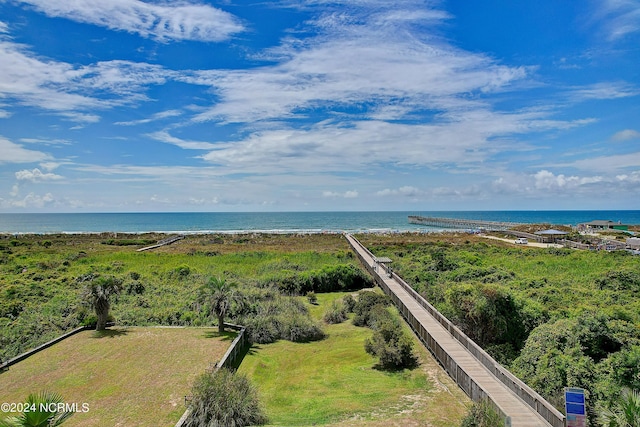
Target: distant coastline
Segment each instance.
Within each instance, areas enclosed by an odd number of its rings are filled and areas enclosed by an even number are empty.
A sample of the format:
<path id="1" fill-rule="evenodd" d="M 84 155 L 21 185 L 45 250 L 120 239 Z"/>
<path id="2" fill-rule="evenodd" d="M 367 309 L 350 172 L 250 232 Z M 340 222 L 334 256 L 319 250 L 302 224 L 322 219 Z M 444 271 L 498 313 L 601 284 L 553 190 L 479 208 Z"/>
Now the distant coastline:
<path id="1" fill-rule="evenodd" d="M 522 223 L 545 223 L 563 225 L 573 225 L 594 220 L 610 220 L 627 224 L 640 224 L 640 210 L 603 210 L 599 211 L 435 211 L 323 212 L 193 213 L 0 213 L 0 234 L 12 234 L 101 233 L 107 232 L 126 233 L 145 233 L 149 232 L 191 234 L 222 233 L 290 233 L 357 232 L 426 232 L 443 231 L 443 229 L 409 223 L 408 216 L 414 215 Z"/>

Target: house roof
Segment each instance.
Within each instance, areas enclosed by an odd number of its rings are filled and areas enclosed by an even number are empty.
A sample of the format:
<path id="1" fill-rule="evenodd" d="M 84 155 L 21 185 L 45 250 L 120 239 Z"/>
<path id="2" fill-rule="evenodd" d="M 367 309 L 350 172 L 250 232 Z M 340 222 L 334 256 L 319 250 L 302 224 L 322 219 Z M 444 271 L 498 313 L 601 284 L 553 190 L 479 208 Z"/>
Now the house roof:
<path id="1" fill-rule="evenodd" d="M 562 231 L 554 229 L 547 229 L 549 230 L 544 230 L 536 232 L 535 233 L 535 234 L 540 235 L 565 235 L 569 233 Z"/>

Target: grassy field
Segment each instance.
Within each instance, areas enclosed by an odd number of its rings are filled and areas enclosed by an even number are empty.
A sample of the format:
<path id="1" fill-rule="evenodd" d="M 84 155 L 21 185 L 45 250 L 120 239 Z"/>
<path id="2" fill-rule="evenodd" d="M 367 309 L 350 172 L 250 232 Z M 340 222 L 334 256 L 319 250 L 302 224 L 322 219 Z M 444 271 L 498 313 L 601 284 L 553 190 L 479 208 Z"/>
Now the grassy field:
<path id="1" fill-rule="evenodd" d="M 75 413 L 64 426 L 133 426 L 144 427 L 173 426 L 185 411 L 184 396 L 189 394 L 194 379 L 212 363 L 220 359 L 232 341 L 234 334 L 218 335 L 217 330 L 205 328 L 134 328 L 116 328 L 100 333 L 89 331 L 79 333 L 13 366 L 7 371 L 0 374 L 0 402 L 23 402 L 30 393 L 48 390 L 60 393 L 66 402 L 90 405 L 88 413 Z"/>
<path id="2" fill-rule="evenodd" d="M 446 375 L 419 342 L 415 338 L 415 349 L 420 358 L 420 365 L 417 369 L 397 372 L 386 372 L 375 369 L 376 360 L 364 351 L 364 340 L 372 334 L 371 329 L 353 326 L 350 321 L 335 325 L 325 325 L 326 340 L 307 343 L 295 343 L 284 341 L 266 345 L 254 345 L 240 367 L 240 371 L 248 374 L 259 390 L 271 424 L 281 426 L 326 425 L 353 426 L 458 426 L 465 413 L 469 400 Z M 318 294 L 318 305 L 309 305 L 313 318 L 320 319 L 331 302 L 345 295 L 341 293 Z"/>

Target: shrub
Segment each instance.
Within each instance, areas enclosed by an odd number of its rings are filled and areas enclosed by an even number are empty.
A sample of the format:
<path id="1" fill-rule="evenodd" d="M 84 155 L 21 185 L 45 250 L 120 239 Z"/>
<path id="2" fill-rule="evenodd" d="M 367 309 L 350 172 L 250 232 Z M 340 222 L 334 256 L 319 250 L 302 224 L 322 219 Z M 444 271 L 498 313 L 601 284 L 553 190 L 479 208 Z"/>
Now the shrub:
<path id="1" fill-rule="evenodd" d="M 293 316 L 279 316 L 280 334 L 282 338 L 294 342 L 305 342 L 319 340 L 325 336 L 321 328 L 307 316 L 299 315 L 300 314 Z"/>
<path id="2" fill-rule="evenodd" d="M 192 411 L 184 425 L 188 427 L 213 426 L 233 426 L 237 427 L 262 424 L 266 423 L 266 418 L 260 404 L 257 391 L 246 376 L 231 371 L 227 369 L 221 369 L 212 373 L 206 373 L 197 378 L 192 390 L 193 398 L 191 405 Z"/>
<path id="3" fill-rule="evenodd" d="M 345 306 L 341 303 L 335 300 L 324 315 L 323 318 L 324 321 L 329 324 L 336 324 L 344 322 L 347 318 L 347 310 Z"/>
<path id="4" fill-rule="evenodd" d="M 357 326 L 369 326 L 370 319 L 369 318 L 371 309 L 378 304 L 385 306 L 389 304 L 389 300 L 387 296 L 371 291 L 364 291 L 358 294 L 358 299 L 354 307 L 354 311 L 355 315 L 353 319 L 353 324 Z"/>
<path id="5" fill-rule="evenodd" d="M 324 334 L 320 327 L 310 319 L 307 308 L 302 301 L 295 298 L 278 296 L 271 300 L 260 301 L 253 304 L 252 311 L 244 313 L 244 318 L 239 321 L 248 327 L 247 333 L 252 342 L 264 344 L 274 342 L 279 339 L 284 339 L 296 342 L 302 342 L 322 339 Z"/>
<path id="6" fill-rule="evenodd" d="M 482 401 L 474 403 L 469 410 L 468 414 L 463 420 L 460 427 L 504 427 L 505 422 L 493 406 L 486 400 L 482 400 Z"/>
<path id="7" fill-rule="evenodd" d="M 187 277 L 191 274 L 191 270 L 189 266 L 183 264 L 175 268 L 171 273 L 172 276 L 182 279 Z"/>
<path id="8" fill-rule="evenodd" d="M 317 304 L 317 295 L 312 291 L 311 291 L 306 294 L 307 298 L 310 304 Z"/>
<path id="9" fill-rule="evenodd" d="M 405 334 L 400 323 L 382 305 L 376 305 L 371 312 L 371 325 L 374 330 L 373 336 L 365 341 L 365 350 L 370 354 L 379 358 L 379 362 L 378 366 L 382 369 L 396 369 L 411 368 L 417 366 L 417 359 L 413 352 L 413 342 L 410 337 Z"/>
<path id="10" fill-rule="evenodd" d="M 347 312 L 351 313 L 354 312 L 354 308 L 356 304 L 356 299 L 355 301 L 354 297 L 350 294 L 343 297 L 343 302 L 347 311 Z"/>

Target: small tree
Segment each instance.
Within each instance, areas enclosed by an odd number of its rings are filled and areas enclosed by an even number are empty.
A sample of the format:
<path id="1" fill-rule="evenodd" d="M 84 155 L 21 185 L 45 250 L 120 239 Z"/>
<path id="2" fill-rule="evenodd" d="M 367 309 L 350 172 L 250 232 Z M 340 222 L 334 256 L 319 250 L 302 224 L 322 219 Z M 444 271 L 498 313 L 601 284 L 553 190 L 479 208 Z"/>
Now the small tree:
<path id="1" fill-rule="evenodd" d="M 199 301 L 205 305 L 209 315 L 213 315 L 217 317 L 218 323 L 218 329 L 220 333 L 224 332 L 224 319 L 230 311 L 233 304 L 243 304 L 243 297 L 237 290 L 234 284 L 227 282 L 224 278 L 218 277 L 211 277 L 200 289 Z"/>
<path id="2" fill-rule="evenodd" d="M 97 318 L 96 331 L 105 330 L 108 319 L 110 307 L 110 299 L 120 293 L 122 286 L 122 280 L 113 276 L 108 276 L 104 277 L 98 276 L 89 282 L 84 289 L 82 295 L 83 300 L 91 307 L 95 310 Z"/>
<path id="3" fill-rule="evenodd" d="M 382 369 L 392 370 L 408 368 L 412 368 L 416 366 L 418 361 L 413 351 L 413 341 L 403 330 L 400 323 L 381 305 L 377 305 L 371 311 L 370 319 L 371 321 L 371 326 L 374 331 L 373 336 L 369 339 L 365 340 L 365 348 L 366 352 L 379 358 L 379 367 Z"/>
<path id="4" fill-rule="evenodd" d="M 64 403 L 63 399 L 60 394 L 44 391 L 37 394 L 30 394 L 27 399 L 26 404 L 29 409 L 18 416 L 14 416 L 0 419 L 0 427 L 56 427 L 61 425 L 70 417 L 75 413 L 64 411 L 58 411 L 58 404 Z"/>

